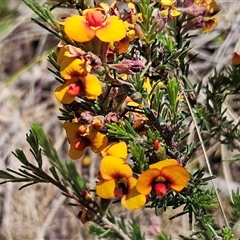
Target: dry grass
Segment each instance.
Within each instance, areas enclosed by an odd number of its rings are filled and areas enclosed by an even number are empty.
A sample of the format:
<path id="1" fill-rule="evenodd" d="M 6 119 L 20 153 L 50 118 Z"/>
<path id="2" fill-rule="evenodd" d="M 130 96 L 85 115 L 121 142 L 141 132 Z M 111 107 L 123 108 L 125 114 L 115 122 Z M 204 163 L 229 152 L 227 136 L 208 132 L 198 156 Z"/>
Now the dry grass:
<path id="1" fill-rule="evenodd" d="M 61 124 L 57 118 L 59 105 L 53 97 L 52 90 L 55 84 L 54 76 L 47 71 L 48 64 L 45 58 L 47 50 L 55 46 L 57 41 L 46 32 L 30 21 L 30 17 L 34 15 L 21 1 L 9 1 L 12 9 L 17 7 L 17 14 L 12 16 L 11 23 L 0 35 L 0 92 L 0 170 L 8 167 L 16 169 L 19 164 L 11 153 L 15 148 L 22 148 L 26 153 L 30 152 L 25 141 L 25 136 L 29 129 L 30 123 L 34 121 L 40 124 L 45 130 L 62 158 L 67 158 L 66 152 L 66 141 Z M 20 185 L 11 183 L 0 186 L 0 238 L 17 240 L 24 239 L 95 239 L 87 235 L 86 228 L 76 218 L 79 209 L 68 206 L 66 201 L 59 191 L 50 185 L 42 184 L 18 191 Z M 202 79 L 206 82 L 215 67 L 219 70 L 229 65 L 233 50 L 240 51 L 240 1 L 219 2 L 223 11 L 219 15 L 220 23 L 212 32 L 195 38 L 192 43 L 193 47 L 192 54 L 199 53 L 197 60 L 192 66 L 191 81 L 196 82 Z M 238 162 L 231 164 L 221 161 L 231 157 L 233 153 L 229 152 L 225 147 L 213 141 L 208 151 L 214 172 L 218 174 L 220 183 L 219 187 L 226 186 L 223 190 L 224 199 L 229 194 L 230 190 L 239 186 L 240 176 L 240 166 Z M 188 220 L 186 216 L 181 217 L 169 222 L 167 218 L 174 213 L 170 210 L 160 217 L 155 217 L 153 212 L 142 210 L 134 213 L 143 223 L 143 230 L 149 238 L 153 239 L 150 234 L 148 226 L 155 226 L 156 222 L 160 222 L 165 232 L 171 234 L 173 239 L 179 239 L 177 234 L 188 234 Z M 232 96 L 224 103 L 228 107 L 227 116 L 236 122 L 239 118 L 239 96 Z M 89 168 L 83 168 L 80 161 L 76 163 L 79 171 L 89 178 L 92 184 L 96 180 L 95 160 L 93 160 Z M 206 165 L 200 152 L 198 157 L 191 162 L 202 165 Z M 130 218 L 133 213 L 123 212 L 117 205 L 114 211 L 126 214 L 126 218 Z M 220 213 L 216 213 L 219 217 L 219 225 L 223 224 Z M 189 137 L 189 141 L 196 137 L 193 132 Z M 204 92 L 200 96 L 200 101 L 204 101 Z M 59 10 L 57 14 L 64 14 Z"/>

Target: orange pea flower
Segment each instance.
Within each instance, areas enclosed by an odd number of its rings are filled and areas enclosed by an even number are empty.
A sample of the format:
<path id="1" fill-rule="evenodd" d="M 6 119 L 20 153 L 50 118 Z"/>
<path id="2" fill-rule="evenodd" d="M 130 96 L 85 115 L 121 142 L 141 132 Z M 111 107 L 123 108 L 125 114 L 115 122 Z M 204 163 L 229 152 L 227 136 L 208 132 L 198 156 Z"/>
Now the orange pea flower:
<path id="1" fill-rule="evenodd" d="M 135 6 L 132 2 L 128 2 L 128 7 L 129 11 L 124 17 L 124 22 L 126 30 L 126 36 L 119 41 L 112 42 L 110 45 L 110 48 L 111 50 L 120 54 L 127 52 L 128 49 L 130 45 L 130 42 L 134 40 L 135 36 L 139 38 L 139 39 L 143 39 L 144 37 L 144 35 L 141 29 L 137 23 L 138 22 L 143 22 L 142 15 L 136 11 Z"/>
<path id="2" fill-rule="evenodd" d="M 123 21 L 116 16 L 109 16 L 103 13 L 103 9 L 99 8 L 93 8 L 91 9 L 87 9 L 83 11 L 83 16 L 73 15 L 67 18 L 64 23 L 64 30 L 67 36 L 75 41 L 80 42 L 87 42 L 92 40 L 95 36 L 103 42 L 112 42 L 120 40 L 126 36 L 126 29 Z"/>
<path id="3" fill-rule="evenodd" d="M 121 197 L 121 203 L 126 209 L 133 210 L 138 209 L 144 206 L 146 202 L 146 196 L 138 192 L 136 188 L 137 179 L 133 178 L 133 173 L 131 167 L 122 159 L 118 157 L 112 156 L 106 156 L 101 160 L 99 176 L 99 181 L 96 185 L 96 192 L 99 197 L 106 199 L 110 199 L 116 197 Z"/>
<path id="4" fill-rule="evenodd" d="M 199 16 L 198 21 L 199 26 L 202 28 L 203 33 L 206 33 L 212 30 L 217 24 L 217 18 L 213 17 L 215 15 L 220 11 L 220 9 L 215 0 L 196 0 L 195 3 L 195 4 L 200 6 L 204 8 L 205 9 L 205 13 L 204 11 L 203 16 Z"/>
<path id="5" fill-rule="evenodd" d="M 81 94 L 85 94 L 88 99 L 96 99 L 102 93 L 102 89 L 101 84 L 98 78 L 94 75 L 90 74 L 90 71 L 96 69 L 101 66 L 101 60 L 95 55 L 91 53 L 87 53 L 81 49 L 70 45 L 66 45 L 60 41 L 56 50 L 57 59 L 57 63 L 60 68 L 60 73 L 61 77 L 65 80 L 63 84 L 55 89 L 55 94 L 56 98 L 63 104 L 69 104 L 74 101 L 75 97 Z"/>
<path id="6" fill-rule="evenodd" d="M 73 102 L 76 96 L 83 94 L 89 99 L 95 99 L 100 95 L 102 94 L 102 88 L 101 84 L 99 80 L 96 76 L 91 74 L 88 74 L 82 77 L 78 78 L 76 78 L 76 77 L 70 80 L 65 81 L 62 85 L 58 86 L 55 90 L 55 96 L 58 100 L 59 101 L 64 104 L 69 104 Z"/>
<path id="7" fill-rule="evenodd" d="M 210 32 L 217 24 L 217 19 L 213 17 L 204 17 L 202 20 L 202 32 L 205 33 Z"/>
<path id="8" fill-rule="evenodd" d="M 150 165 L 148 170 L 144 171 L 139 177 L 137 182 L 136 189 L 141 193 L 147 195 L 153 190 L 156 194 L 160 196 L 164 196 L 166 193 L 168 189 L 175 190 L 173 191 L 179 192 L 188 184 L 189 178 L 189 174 L 186 169 L 181 166 L 177 160 L 173 159 L 168 159 L 166 160 L 160 161 L 154 164 Z"/>
<path id="9" fill-rule="evenodd" d="M 85 75 L 91 71 L 92 67 L 90 62 L 86 57 L 87 53 L 81 49 L 70 45 L 64 45 L 61 41 L 56 50 L 57 60 L 57 64 L 59 65 L 60 69 L 60 76 L 66 80 L 69 80 L 75 77 L 81 76 Z"/>
<path id="10" fill-rule="evenodd" d="M 63 126 L 66 132 L 67 137 L 70 144 L 69 157 L 72 159 L 77 159 L 83 156 L 84 151 L 86 147 L 90 146 L 93 152 L 98 153 L 102 151 L 107 145 L 108 144 L 108 140 L 107 136 L 103 133 L 102 133 L 95 129 L 93 124 L 90 124 L 90 125 L 86 127 L 83 125 L 79 123 L 75 122 L 64 122 Z"/>

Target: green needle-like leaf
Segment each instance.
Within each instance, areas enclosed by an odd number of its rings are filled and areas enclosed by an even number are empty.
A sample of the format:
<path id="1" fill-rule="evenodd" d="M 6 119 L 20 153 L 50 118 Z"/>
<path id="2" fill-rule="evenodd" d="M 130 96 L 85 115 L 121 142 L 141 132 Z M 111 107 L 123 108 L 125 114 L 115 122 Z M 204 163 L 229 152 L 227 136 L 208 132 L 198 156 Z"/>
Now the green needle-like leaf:
<path id="1" fill-rule="evenodd" d="M 51 166 L 49 169 L 53 176 L 57 181 L 61 181 L 60 180 L 56 170 L 54 166 Z"/>

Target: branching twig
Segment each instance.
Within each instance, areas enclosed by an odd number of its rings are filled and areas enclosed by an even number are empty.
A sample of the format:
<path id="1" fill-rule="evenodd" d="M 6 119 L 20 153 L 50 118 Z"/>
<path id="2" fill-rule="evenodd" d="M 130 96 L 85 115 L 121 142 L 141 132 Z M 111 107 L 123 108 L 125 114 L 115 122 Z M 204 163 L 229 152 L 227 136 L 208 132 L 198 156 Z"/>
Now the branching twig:
<path id="1" fill-rule="evenodd" d="M 108 224 L 108 227 L 113 229 L 125 240 L 131 240 L 123 231 L 121 228 L 110 222 L 107 218 L 103 217 L 102 220 L 107 226 Z"/>
<path id="2" fill-rule="evenodd" d="M 180 85 L 186 101 L 188 107 L 194 123 L 199 140 L 201 144 L 201 147 L 203 151 L 204 157 L 206 161 L 206 163 L 210 176 L 214 176 L 213 175 L 210 164 L 206 151 L 201 134 L 195 117 L 191 108 L 191 105 L 189 101 L 186 93 L 184 90 L 183 84 L 181 81 Z M 215 191 L 216 195 L 219 205 L 221 211 L 226 225 L 229 229 L 228 219 L 227 221 L 226 215 L 223 208 L 218 191 L 218 190 L 215 183 L 213 179 L 212 180 L 212 184 Z"/>

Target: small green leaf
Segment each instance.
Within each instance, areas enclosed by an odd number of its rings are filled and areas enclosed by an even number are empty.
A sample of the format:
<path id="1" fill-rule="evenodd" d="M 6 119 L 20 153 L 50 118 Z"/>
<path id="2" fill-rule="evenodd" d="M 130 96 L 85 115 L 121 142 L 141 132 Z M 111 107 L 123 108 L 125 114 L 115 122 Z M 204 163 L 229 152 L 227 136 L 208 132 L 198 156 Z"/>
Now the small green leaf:
<path id="1" fill-rule="evenodd" d="M 2 170 L 0 170 L 0 178 L 3 179 L 13 179 L 16 178 L 12 175 Z"/>
<path id="2" fill-rule="evenodd" d="M 50 167 L 49 169 L 53 176 L 57 181 L 60 181 L 59 177 L 56 170 L 54 166 Z"/>
<path id="3" fill-rule="evenodd" d="M 68 171 L 68 175 L 70 176 L 70 183 L 75 191 L 75 192 L 77 195 L 81 192 L 86 189 L 85 181 L 83 179 L 79 174 L 76 169 L 75 164 L 71 161 L 67 161 L 65 164 Z"/>
<path id="4" fill-rule="evenodd" d="M 13 154 L 22 164 L 27 165 L 28 165 L 29 162 L 28 161 L 26 157 L 24 152 L 22 150 L 18 149 L 16 149 L 14 153 L 13 151 Z"/>
<path id="5" fill-rule="evenodd" d="M 35 184 L 38 182 L 32 182 L 27 184 L 26 184 L 20 187 L 18 190 L 22 190 L 22 189 Z"/>

